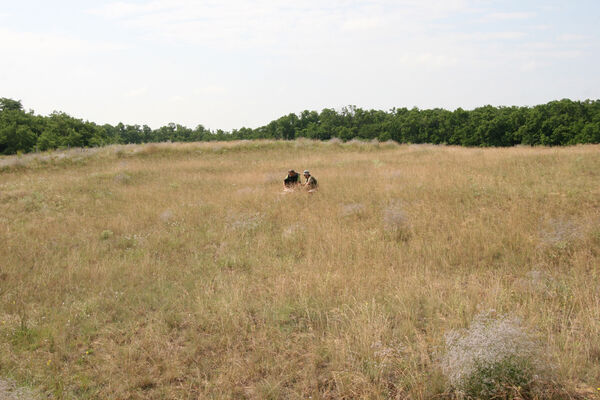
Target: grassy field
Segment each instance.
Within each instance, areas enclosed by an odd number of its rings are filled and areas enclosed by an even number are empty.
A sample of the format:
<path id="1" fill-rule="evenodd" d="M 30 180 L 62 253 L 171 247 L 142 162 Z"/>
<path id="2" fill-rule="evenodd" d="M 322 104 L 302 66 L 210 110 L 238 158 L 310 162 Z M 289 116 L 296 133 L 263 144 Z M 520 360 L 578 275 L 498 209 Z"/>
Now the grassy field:
<path id="1" fill-rule="evenodd" d="M 0 159 L 0 375 L 52 398 L 77 399 L 230 399 L 450 398 L 455 396 L 441 367 L 447 332 L 468 327 L 475 316 L 484 311 L 519 318 L 524 329 L 540 344 L 554 383 L 567 393 L 596 398 L 600 382 L 600 147 L 476 149 L 438 146 L 297 141 L 126 146 Z M 281 183 L 288 168 L 311 170 L 320 183 L 320 192 L 282 194 Z"/>

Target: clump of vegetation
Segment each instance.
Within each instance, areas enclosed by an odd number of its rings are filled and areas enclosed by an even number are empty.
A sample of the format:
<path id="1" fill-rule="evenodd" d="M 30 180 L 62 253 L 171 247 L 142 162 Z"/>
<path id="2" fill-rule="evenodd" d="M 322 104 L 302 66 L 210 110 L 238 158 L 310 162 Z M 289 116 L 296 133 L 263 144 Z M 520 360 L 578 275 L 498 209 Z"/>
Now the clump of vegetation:
<path id="1" fill-rule="evenodd" d="M 402 208 L 396 204 L 388 207 L 384 211 L 383 218 L 384 226 L 387 231 L 396 231 L 406 226 L 408 219 Z"/>
<path id="2" fill-rule="evenodd" d="M 122 184 L 127 184 L 131 183 L 132 178 L 131 175 L 130 175 L 126 173 L 120 173 L 114 176 L 115 183 L 116 182 Z"/>
<path id="3" fill-rule="evenodd" d="M 493 313 L 482 313 L 477 315 L 467 330 L 463 331 L 452 331 L 446 335 L 447 352 L 443 360 L 443 369 L 452 387 L 469 398 L 512 398 L 527 397 L 534 389 L 535 385 L 540 378 L 541 367 L 540 358 L 540 347 L 522 327 L 517 319 L 504 316 L 493 317 Z"/>
<path id="4" fill-rule="evenodd" d="M 238 230 L 249 230 L 257 228 L 262 221 L 262 217 L 260 213 L 252 213 L 250 214 L 242 214 L 230 217 L 229 225 L 231 229 Z"/>
<path id="5" fill-rule="evenodd" d="M 555 219 L 552 219 L 548 221 L 545 228 L 541 230 L 540 237 L 541 245 L 549 247 L 553 247 L 561 249 L 565 248 L 570 244 L 583 236 L 582 227 L 573 221 L 565 218 L 559 218 Z"/>
<path id="6" fill-rule="evenodd" d="M 174 215 L 173 214 L 172 210 L 168 209 L 161 213 L 159 217 L 162 222 L 166 223 L 170 222 L 173 218 Z"/>
<path id="7" fill-rule="evenodd" d="M 7 379 L 0 379 L 0 398 L 6 400 L 31 400 L 39 398 L 39 394 L 26 387 L 18 387 L 13 380 Z"/>
<path id="8" fill-rule="evenodd" d="M 399 203 L 394 203 L 383 209 L 383 226 L 386 233 L 393 235 L 397 239 L 401 241 L 407 241 L 410 237 L 410 228 L 409 219 L 405 211 Z"/>
<path id="9" fill-rule="evenodd" d="M 341 210 L 341 216 L 345 217 L 353 215 L 355 215 L 363 213 L 366 209 L 366 208 L 363 204 L 359 203 L 349 203 L 351 204 L 346 204 L 342 205 Z"/>
<path id="10" fill-rule="evenodd" d="M 100 237 L 102 240 L 106 240 L 112 237 L 113 236 L 113 232 L 110 230 L 105 230 L 101 233 Z"/>

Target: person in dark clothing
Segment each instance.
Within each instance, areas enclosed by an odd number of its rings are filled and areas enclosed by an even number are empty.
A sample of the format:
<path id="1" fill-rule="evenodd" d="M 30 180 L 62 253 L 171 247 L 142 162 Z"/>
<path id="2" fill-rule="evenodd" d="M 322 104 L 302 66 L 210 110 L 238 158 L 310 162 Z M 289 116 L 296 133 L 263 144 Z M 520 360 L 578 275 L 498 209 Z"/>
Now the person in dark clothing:
<path id="1" fill-rule="evenodd" d="M 292 169 L 288 171 L 288 174 L 284 180 L 284 189 L 293 189 L 297 187 L 297 186 L 301 184 L 300 175 Z"/>

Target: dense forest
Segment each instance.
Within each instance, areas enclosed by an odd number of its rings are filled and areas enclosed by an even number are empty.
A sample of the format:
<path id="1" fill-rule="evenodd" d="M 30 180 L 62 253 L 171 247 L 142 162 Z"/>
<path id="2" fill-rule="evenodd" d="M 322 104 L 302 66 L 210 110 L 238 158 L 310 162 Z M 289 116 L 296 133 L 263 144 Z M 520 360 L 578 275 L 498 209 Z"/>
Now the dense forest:
<path id="1" fill-rule="evenodd" d="M 278 139 L 291 140 L 301 137 L 323 140 L 338 138 L 345 141 L 353 139 L 386 141 L 393 140 L 402 143 L 426 143 L 471 146 L 510 146 L 518 144 L 533 145 L 569 145 L 583 143 L 600 143 L 600 100 L 573 101 L 566 99 L 532 107 L 496 107 L 488 105 L 471 110 L 457 109 L 453 111 L 442 109 L 395 108 L 388 111 L 366 110 L 353 106 L 345 107 L 340 110 L 324 109 L 320 112 L 304 110 L 298 115 L 291 113 L 256 129 L 247 128 L 235 129 L 229 132 L 220 130 L 212 131 L 199 125 L 193 129 L 174 123 L 155 129 L 142 125 L 106 124 L 102 125 L 72 117 L 62 112 L 54 112 L 47 116 L 36 115 L 33 111 L 25 111 L 20 101 L 0 97 L 0 154 L 12 154 L 71 147 L 91 147 L 113 144 L 160 142 L 184 142 L 249 139 Z"/>

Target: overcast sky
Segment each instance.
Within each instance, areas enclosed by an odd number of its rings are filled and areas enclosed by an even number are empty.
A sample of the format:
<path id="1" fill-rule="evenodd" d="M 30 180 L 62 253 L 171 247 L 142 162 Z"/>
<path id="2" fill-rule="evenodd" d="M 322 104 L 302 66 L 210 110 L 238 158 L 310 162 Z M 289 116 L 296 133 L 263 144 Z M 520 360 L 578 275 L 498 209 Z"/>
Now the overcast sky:
<path id="1" fill-rule="evenodd" d="M 134 0 L 110 1 L 69 0 L 0 0 L 0 96 L 21 99 L 25 107 L 44 115 L 56 110 L 99 123 L 143 123 L 155 128 L 173 121 L 192 127 L 201 124 L 213 130 L 261 126 L 282 115 L 307 109 L 338 108 L 347 105 L 386 110 L 395 107 L 470 109 L 482 105 L 534 105 L 556 99 L 599 99 L 600 91 L 600 0 L 561 1 L 415 0 L 307 0 L 285 1 L 263 0 Z"/>

